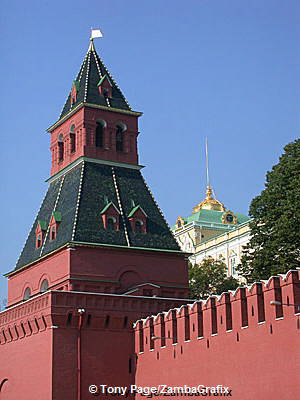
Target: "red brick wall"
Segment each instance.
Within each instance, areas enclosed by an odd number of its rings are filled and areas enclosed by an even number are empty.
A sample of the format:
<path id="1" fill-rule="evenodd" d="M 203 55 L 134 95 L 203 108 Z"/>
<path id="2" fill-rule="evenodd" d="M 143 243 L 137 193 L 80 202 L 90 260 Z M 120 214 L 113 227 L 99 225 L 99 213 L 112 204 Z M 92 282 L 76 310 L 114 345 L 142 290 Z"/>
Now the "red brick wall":
<path id="1" fill-rule="evenodd" d="M 40 286 L 43 279 L 48 279 L 50 288 L 54 289 L 82 291 L 101 293 L 105 292 L 114 293 L 120 293 L 136 283 L 152 283 L 169 287 L 159 289 L 159 295 L 165 297 L 188 298 L 188 290 L 183 287 L 188 287 L 188 280 L 186 262 L 182 254 L 172 254 L 164 252 L 160 252 L 125 249 L 117 249 L 106 247 L 95 247 L 73 246 L 73 250 L 65 248 L 53 254 L 10 276 L 8 282 L 8 306 L 22 301 L 26 287 L 30 287 L 32 296 L 40 293 Z M 125 286 L 121 283 L 125 273 L 134 273 L 137 280 L 128 281 Z"/>
<path id="2" fill-rule="evenodd" d="M 14 304 L 23 300 L 24 292 L 27 286 L 30 287 L 32 296 L 40 293 L 40 286 L 44 278 L 47 279 L 49 283 L 49 287 L 56 287 L 66 280 L 69 276 L 69 272 L 70 268 L 69 263 L 69 250 L 64 249 L 41 260 L 27 268 L 22 270 L 18 270 L 16 274 L 11 275 L 8 280 L 8 305 Z"/>
<path id="3" fill-rule="evenodd" d="M 151 317 L 136 324 L 136 349 L 137 359 L 136 386 L 156 386 L 160 384 L 171 386 L 197 385 L 214 386 L 220 384 L 233 390 L 230 398 L 241 400 L 255 399 L 260 400 L 270 399 L 274 400 L 293 399 L 297 397 L 300 390 L 300 381 L 298 375 L 300 364 L 300 313 L 293 307 L 275 307 L 270 305 L 270 301 L 275 300 L 281 295 L 283 302 L 295 303 L 299 304 L 300 287 L 299 272 L 288 272 L 285 280 L 281 277 L 269 279 L 268 283 L 256 284 L 244 291 L 248 304 L 243 309 L 248 311 L 248 323 L 242 323 L 242 292 L 239 288 L 236 293 L 222 296 L 216 299 L 212 298 L 205 302 L 200 302 L 175 310 L 178 340 L 174 345 L 172 339 L 167 339 L 164 348 L 159 338 L 151 342 L 150 335 Z M 154 335 L 161 336 L 161 317 L 165 320 L 166 337 L 169 332 L 171 338 L 175 336 L 172 321 L 172 310 L 160 316 L 153 317 Z M 144 338 L 144 352 L 140 352 L 141 325 Z M 186 338 L 190 329 L 190 339 Z M 138 395 L 137 399 L 144 397 Z"/>
<path id="4" fill-rule="evenodd" d="M 93 108 L 84 107 L 51 131 L 51 142 L 50 149 L 52 156 L 52 162 L 51 175 L 55 174 L 81 156 L 124 163 L 134 164 L 138 164 L 137 144 L 138 128 L 138 121 L 136 116 Z M 116 143 L 115 139 L 116 127 L 118 123 L 126 124 L 127 129 L 124 133 L 124 152 L 116 152 Z M 95 133 L 97 120 L 103 120 L 108 124 L 104 131 L 104 145 L 100 148 L 95 146 Z M 64 160 L 59 163 L 58 156 L 58 138 L 62 133 L 64 140 Z M 70 127 L 75 124 L 76 147 L 76 151 L 71 153 Z"/>
<path id="5" fill-rule="evenodd" d="M 0 399 L 11 400 L 22 399 L 26 400 L 39 399 L 51 399 L 52 377 L 52 334 L 50 312 L 50 299 L 49 294 L 45 294 L 1 313 L 0 316 L 0 387 L 4 379 L 8 380 L 3 384 L 0 394 Z"/>
<path id="6" fill-rule="evenodd" d="M 83 321 L 81 331 L 81 400 L 91 399 L 92 395 L 87 391 L 90 384 L 106 384 L 114 386 L 124 385 L 128 387 L 134 380 L 134 337 L 132 325 L 136 319 L 181 305 L 182 301 L 147 297 L 122 296 L 106 294 L 86 294 L 63 291 L 55 291 L 42 294 L 0 313 L 0 383 L 7 378 L 0 393 L 0 399 L 11 400 L 22 399 L 29 400 L 36 399 L 75 400 L 77 395 L 77 364 L 78 350 L 77 343 L 79 331 L 79 316 L 78 309 L 84 308 Z M 132 370 L 129 372 L 129 357 L 132 361 Z"/>

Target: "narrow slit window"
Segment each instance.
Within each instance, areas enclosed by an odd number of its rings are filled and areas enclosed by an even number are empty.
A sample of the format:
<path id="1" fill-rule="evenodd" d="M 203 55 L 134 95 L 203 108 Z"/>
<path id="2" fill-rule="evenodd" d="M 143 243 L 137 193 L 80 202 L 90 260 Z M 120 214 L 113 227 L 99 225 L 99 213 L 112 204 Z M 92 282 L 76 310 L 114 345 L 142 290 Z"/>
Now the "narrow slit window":
<path id="1" fill-rule="evenodd" d="M 151 318 L 150 321 L 150 349 L 154 349 L 154 338 L 153 340 L 154 332 L 154 327 L 153 318 Z"/>
<path id="2" fill-rule="evenodd" d="M 241 296 L 241 315 L 242 325 L 243 327 L 248 326 L 248 306 L 246 294 L 245 288 L 241 288 L 240 290 Z"/>
<path id="3" fill-rule="evenodd" d="M 50 239 L 51 241 L 56 239 L 56 229 L 57 228 L 53 227 L 51 229 Z"/>
<path id="4" fill-rule="evenodd" d="M 144 335 L 143 324 L 140 320 L 139 325 L 139 351 L 142 352 L 144 351 Z"/>
<path id="5" fill-rule="evenodd" d="M 58 156 L 59 162 L 62 162 L 64 158 L 64 148 L 63 135 L 61 135 L 63 134 L 59 135 L 58 142 Z"/>
<path id="6" fill-rule="evenodd" d="M 36 247 L 39 248 L 42 246 L 42 234 L 40 234 L 42 233 L 38 234 L 37 239 Z"/>
<path id="7" fill-rule="evenodd" d="M 104 127 L 102 123 L 98 122 L 97 123 L 95 137 L 95 146 L 98 147 L 103 147 L 103 133 Z"/>
<path id="8" fill-rule="evenodd" d="M 184 309 L 184 320 L 185 336 L 185 340 L 190 340 L 190 317 L 188 308 L 187 305 Z"/>
<path id="9" fill-rule="evenodd" d="M 123 131 L 122 127 L 118 126 L 117 125 L 116 136 L 116 151 L 119 152 L 123 152 L 123 135 Z"/>
<path id="10" fill-rule="evenodd" d="M 142 222 L 138 220 L 135 222 L 135 233 L 142 233 Z"/>
<path id="11" fill-rule="evenodd" d="M 264 296 L 262 286 L 261 284 L 257 284 L 257 300 L 258 318 L 258 322 L 262 322 L 265 321 L 265 311 L 264 300 Z"/>
<path id="12" fill-rule="evenodd" d="M 172 336 L 173 344 L 177 343 L 178 342 L 177 331 L 177 324 L 176 311 L 174 310 L 172 310 Z"/>
<path id="13" fill-rule="evenodd" d="M 230 301 L 230 297 L 229 294 L 226 294 L 225 300 L 226 318 L 226 330 L 232 330 L 233 326 L 232 321 L 232 305 Z"/>
<path id="14" fill-rule="evenodd" d="M 70 129 L 70 135 L 71 153 L 75 152 L 76 150 L 76 140 L 75 129 L 75 125 L 72 125 Z"/>
<path id="15" fill-rule="evenodd" d="M 213 334 L 217 334 L 217 311 L 215 298 L 212 298 L 211 305 L 211 333 Z"/>
<path id="16" fill-rule="evenodd" d="M 161 336 L 161 345 L 162 347 L 166 345 L 166 341 L 165 336 L 166 336 L 165 323 L 164 315 L 162 313 L 160 316 L 161 332 L 160 330 Z"/>
<path id="17" fill-rule="evenodd" d="M 203 312 L 201 303 L 197 303 L 197 313 L 198 331 L 198 337 L 203 337 Z"/>
<path id="18" fill-rule="evenodd" d="M 107 220 L 107 228 L 108 230 L 112 231 L 116 230 L 114 228 L 114 219 L 111 217 L 110 216 Z"/>

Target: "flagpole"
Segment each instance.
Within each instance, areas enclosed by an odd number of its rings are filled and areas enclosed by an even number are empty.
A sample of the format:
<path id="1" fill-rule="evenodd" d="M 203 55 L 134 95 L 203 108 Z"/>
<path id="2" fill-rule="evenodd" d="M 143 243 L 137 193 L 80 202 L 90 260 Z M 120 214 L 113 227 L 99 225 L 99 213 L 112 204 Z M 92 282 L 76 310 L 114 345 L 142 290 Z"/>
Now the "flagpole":
<path id="1" fill-rule="evenodd" d="M 208 140 L 206 136 L 205 142 L 205 146 L 206 162 L 206 174 L 207 186 L 210 186 L 209 173 L 209 169 L 208 152 Z"/>

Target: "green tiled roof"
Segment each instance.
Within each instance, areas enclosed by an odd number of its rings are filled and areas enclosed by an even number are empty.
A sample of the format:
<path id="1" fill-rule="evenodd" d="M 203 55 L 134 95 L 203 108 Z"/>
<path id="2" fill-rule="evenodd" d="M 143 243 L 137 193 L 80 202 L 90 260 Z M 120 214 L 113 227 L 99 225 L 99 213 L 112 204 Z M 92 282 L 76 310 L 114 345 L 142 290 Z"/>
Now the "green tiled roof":
<path id="1" fill-rule="evenodd" d="M 76 102 L 71 105 L 71 89 L 59 118 L 60 119 L 73 109 L 80 103 L 86 103 L 108 107 L 123 110 L 131 111 L 131 107 L 129 105 L 123 94 L 94 48 L 93 42 L 92 40 L 90 46 L 81 66 L 80 70 L 76 78 L 73 82 L 76 88 L 77 93 Z M 112 86 L 112 98 L 106 98 L 99 93 L 98 85 L 100 81 L 104 80 L 105 76 L 108 78 Z"/>
<path id="2" fill-rule="evenodd" d="M 187 225 L 189 222 L 196 222 L 201 223 L 208 226 L 212 224 L 216 227 L 223 228 L 225 231 L 229 226 L 232 230 L 239 225 L 244 223 L 250 220 L 249 216 L 239 213 L 232 212 L 237 218 L 237 224 L 226 224 L 222 223 L 222 217 L 225 213 L 223 211 L 211 210 L 202 209 L 197 212 L 183 219 Z M 176 225 L 172 226 L 172 230 L 178 229 Z"/>
<path id="3" fill-rule="evenodd" d="M 57 211 L 54 211 L 52 214 L 54 218 L 55 221 L 57 222 L 61 222 L 61 212 Z"/>
<path id="4" fill-rule="evenodd" d="M 47 229 L 47 225 L 46 221 L 42 220 L 38 220 L 38 224 L 40 225 L 41 230 L 45 230 Z"/>
<path id="5" fill-rule="evenodd" d="M 77 242 L 89 244 L 96 244 L 176 251 L 180 251 L 178 245 L 169 229 L 167 224 L 144 181 L 140 171 L 136 169 L 117 167 L 91 162 L 83 161 L 49 184 L 49 188 L 16 266 L 16 270 L 44 256 L 70 242 Z M 49 240 L 49 234 L 47 230 L 42 247 L 36 248 L 35 232 L 37 221 L 44 220 L 48 226 L 53 213 L 57 214 L 59 209 L 61 220 L 55 240 Z M 104 228 L 100 213 L 107 205 L 107 198 L 119 208 L 121 207 L 124 220 L 120 222 L 119 231 L 109 231 Z M 147 234 L 133 232 L 127 216 L 131 213 L 133 203 L 138 204 L 147 214 Z M 117 190 L 119 195 L 118 201 Z"/>
<path id="6" fill-rule="evenodd" d="M 105 79 L 107 78 L 110 84 L 112 85 L 112 84 L 108 76 L 105 74 L 100 80 L 97 85 L 98 86 L 100 86 Z"/>
<path id="7" fill-rule="evenodd" d="M 209 210 L 203 209 L 196 212 L 198 213 L 193 214 L 186 218 L 183 219 L 188 223 L 193 221 L 202 222 L 222 224 L 222 217 L 224 213 L 223 211 Z M 234 214 L 238 219 L 237 223 L 240 224 L 249 220 L 249 217 L 245 215 L 238 213 L 234 213 Z"/>
<path id="8" fill-rule="evenodd" d="M 114 204 L 113 202 L 109 202 L 109 203 L 104 206 L 104 207 L 100 212 L 100 214 L 103 214 L 111 205 L 117 208 Z M 119 211 L 118 208 L 117 210 Z"/>
<path id="9" fill-rule="evenodd" d="M 79 83 L 76 79 L 75 81 L 74 79 L 73 84 L 75 86 L 77 93 L 79 89 Z"/>
<path id="10" fill-rule="evenodd" d="M 143 209 L 140 207 L 142 206 L 138 205 L 136 206 L 132 209 L 128 215 L 128 218 L 132 217 L 134 214 L 138 209 L 142 209 L 143 212 L 145 213 Z"/>

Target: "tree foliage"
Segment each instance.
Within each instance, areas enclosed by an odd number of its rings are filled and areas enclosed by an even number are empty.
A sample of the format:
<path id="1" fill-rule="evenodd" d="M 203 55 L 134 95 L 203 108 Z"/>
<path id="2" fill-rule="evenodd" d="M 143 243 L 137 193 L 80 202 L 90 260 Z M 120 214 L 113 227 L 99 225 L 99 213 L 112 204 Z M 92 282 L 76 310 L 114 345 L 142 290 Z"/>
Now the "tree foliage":
<path id="1" fill-rule="evenodd" d="M 200 265 L 189 265 L 189 276 L 190 288 L 191 292 L 190 294 L 192 298 L 205 298 L 211 295 L 217 294 L 221 294 L 222 292 L 234 289 L 239 286 L 238 282 L 235 278 L 231 277 L 227 277 L 226 272 L 226 266 L 223 261 L 219 260 L 215 260 L 211 258 L 207 258 L 202 261 Z"/>
<path id="2" fill-rule="evenodd" d="M 251 234 L 251 238 L 246 248 L 238 270 L 241 275 L 246 278 L 248 283 L 262 279 L 267 279 L 271 276 L 280 273 L 284 273 L 291 269 L 300 267 L 300 138 L 285 146 L 283 155 L 279 158 L 279 163 L 273 167 L 271 171 L 267 173 L 265 188 L 260 195 L 254 198 L 251 203 L 249 214 L 254 219 L 250 222 Z"/>

